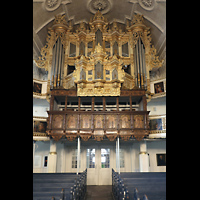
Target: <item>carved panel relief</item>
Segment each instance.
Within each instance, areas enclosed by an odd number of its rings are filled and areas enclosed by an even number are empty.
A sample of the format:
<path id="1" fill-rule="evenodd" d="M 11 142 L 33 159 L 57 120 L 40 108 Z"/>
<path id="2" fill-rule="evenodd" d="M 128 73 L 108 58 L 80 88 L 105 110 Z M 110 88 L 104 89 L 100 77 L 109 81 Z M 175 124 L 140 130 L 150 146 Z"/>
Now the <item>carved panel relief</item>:
<path id="1" fill-rule="evenodd" d="M 130 115 L 121 115 L 120 120 L 120 128 L 130 128 L 131 126 L 130 119 Z"/>
<path id="2" fill-rule="evenodd" d="M 103 128 L 103 118 L 104 120 L 103 115 L 95 115 L 94 118 L 94 128 Z"/>
<path id="3" fill-rule="evenodd" d="M 77 115 L 72 115 L 74 114 L 70 115 L 67 115 L 66 124 L 66 128 L 69 129 L 76 129 L 77 127 Z"/>
<path id="4" fill-rule="evenodd" d="M 87 129 L 91 128 L 91 115 L 82 115 L 80 116 L 81 118 L 81 128 L 84 128 L 86 129 L 89 128 Z"/>
<path id="5" fill-rule="evenodd" d="M 106 128 L 110 128 L 117 129 L 117 116 L 115 115 L 107 115 L 106 118 Z"/>
<path id="6" fill-rule="evenodd" d="M 52 128 L 55 129 L 59 129 L 63 127 L 63 116 L 61 115 L 53 115 L 53 121 Z"/>
<path id="7" fill-rule="evenodd" d="M 142 115 L 135 115 L 134 118 L 134 128 L 144 128 L 144 116 Z"/>

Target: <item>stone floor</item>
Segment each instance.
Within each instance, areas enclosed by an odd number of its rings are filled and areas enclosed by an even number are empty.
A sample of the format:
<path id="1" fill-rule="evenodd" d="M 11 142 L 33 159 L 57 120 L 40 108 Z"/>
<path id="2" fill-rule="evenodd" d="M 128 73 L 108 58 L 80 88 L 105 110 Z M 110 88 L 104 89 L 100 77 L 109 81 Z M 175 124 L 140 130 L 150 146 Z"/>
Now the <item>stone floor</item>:
<path id="1" fill-rule="evenodd" d="M 91 185 L 87 186 L 87 189 L 86 200 L 113 200 L 112 195 L 112 186 L 110 185 L 106 185 L 100 186 L 96 185 L 92 186 Z"/>

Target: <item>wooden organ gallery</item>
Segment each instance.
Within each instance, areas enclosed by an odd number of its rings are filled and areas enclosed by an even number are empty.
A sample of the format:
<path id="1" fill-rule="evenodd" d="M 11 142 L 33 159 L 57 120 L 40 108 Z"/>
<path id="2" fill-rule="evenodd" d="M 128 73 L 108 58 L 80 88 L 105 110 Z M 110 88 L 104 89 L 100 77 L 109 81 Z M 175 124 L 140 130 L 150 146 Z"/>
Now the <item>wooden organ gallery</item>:
<path id="1" fill-rule="evenodd" d="M 107 137 L 112 142 L 118 137 L 125 141 L 133 137 L 140 140 L 149 134 L 148 123 L 147 98 L 151 98 L 149 71 L 155 68 L 161 67 L 162 63 L 156 55 L 156 50 L 151 44 L 151 37 L 149 29 L 143 22 L 143 15 L 136 14 L 131 22 L 127 21 L 126 29 L 124 33 L 115 21 L 111 26 L 103 16 L 99 10 L 88 24 L 82 22 L 74 29 L 69 22 L 65 21 L 65 15 L 60 15 L 56 16 L 53 25 L 48 31 L 47 44 L 41 50 L 41 56 L 36 62 L 39 67 L 44 68 L 48 70 L 47 97 L 50 102 L 50 109 L 48 112 L 47 134 L 57 141 L 62 138 L 66 138 L 70 141 L 74 140 L 78 137 L 85 141 L 91 138 L 95 140 L 100 141 Z"/>

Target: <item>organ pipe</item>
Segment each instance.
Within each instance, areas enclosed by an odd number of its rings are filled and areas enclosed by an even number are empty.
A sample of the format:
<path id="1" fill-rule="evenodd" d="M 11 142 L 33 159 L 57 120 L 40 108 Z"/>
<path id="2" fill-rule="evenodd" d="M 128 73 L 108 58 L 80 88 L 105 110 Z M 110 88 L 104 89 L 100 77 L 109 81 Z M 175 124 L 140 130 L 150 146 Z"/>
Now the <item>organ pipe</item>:
<path id="1" fill-rule="evenodd" d="M 146 67 L 145 54 L 145 47 L 144 50 L 144 62 L 145 76 L 145 87 L 147 87 L 147 78 Z"/>
<path id="2" fill-rule="evenodd" d="M 139 38 L 135 46 L 134 56 L 135 70 L 136 86 L 138 86 L 140 88 L 145 88 L 147 82 L 146 71 L 145 54 L 145 48 L 143 43 L 142 42 L 141 38 Z"/>
<path id="3" fill-rule="evenodd" d="M 140 86 L 144 85 L 143 84 L 142 75 L 143 74 L 142 71 L 142 57 L 141 46 L 141 42 L 140 37 L 138 41 L 138 45 L 139 49 L 138 47 L 139 55 L 139 60 L 140 66 L 139 64 L 140 74 L 140 79 L 141 83 Z"/>
<path id="4" fill-rule="evenodd" d="M 62 77 L 64 62 L 64 50 L 60 37 L 59 37 L 55 44 L 53 48 L 53 56 L 52 60 L 51 79 L 51 89 L 62 86 Z"/>
<path id="5" fill-rule="evenodd" d="M 61 63 L 62 49 L 62 43 L 61 45 L 59 40 L 59 54 L 58 67 L 57 77 L 58 76 L 57 86 L 60 86 L 60 77 Z M 60 38 L 59 39 L 60 41 Z"/>
<path id="6" fill-rule="evenodd" d="M 136 50 L 134 53 L 134 67 L 135 67 L 134 71 L 136 82 L 136 87 L 137 85 L 137 68 L 136 55 Z"/>
<path id="7" fill-rule="evenodd" d="M 54 78 L 54 74 L 55 60 L 55 56 L 53 56 L 52 61 L 51 74 L 51 80 L 50 81 L 51 85 L 51 89 L 53 89 Z M 55 55 L 55 46 L 54 44 L 53 51 L 53 55 Z"/>
<path id="8" fill-rule="evenodd" d="M 62 60 L 61 64 L 62 68 L 61 66 L 60 77 L 60 84 L 62 87 L 63 72 L 64 74 L 63 70 L 64 64 L 64 58 L 65 54 L 64 56 L 64 51 L 62 48 L 62 58 L 61 56 Z"/>
<path id="9" fill-rule="evenodd" d="M 136 64 L 137 70 L 137 86 L 140 87 L 140 83 L 139 70 L 139 57 L 138 52 L 139 54 L 138 49 L 138 42 L 136 45 L 136 49 L 135 47 L 136 51 L 136 58 L 137 66 Z"/>

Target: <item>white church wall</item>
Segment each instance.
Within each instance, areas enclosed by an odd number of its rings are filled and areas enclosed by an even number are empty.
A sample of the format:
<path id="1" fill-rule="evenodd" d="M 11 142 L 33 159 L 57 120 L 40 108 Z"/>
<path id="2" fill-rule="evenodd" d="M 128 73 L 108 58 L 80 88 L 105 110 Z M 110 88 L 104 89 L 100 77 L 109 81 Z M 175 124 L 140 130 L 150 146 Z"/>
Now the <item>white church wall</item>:
<path id="1" fill-rule="evenodd" d="M 72 157 L 73 153 L 76 148 L 76 142 L 69 143 L 65 144 L 59 141 L 60 142 L 56 142 L 57 161 L 56 172 L 59 173 L 72 172 L 76 173 L 78 169 L 72 167 Z M 139 172 L 139 160 L 140 146 L 140 142 L 135 140 L 132 142 L 128 142 L 120 141 L 120 149 L 124 149 L 124 168 L 119 169 L 122 172 Z M 166 172 L 166 166 L 157 166 L 157 161 L 156 154 L 166 154 L 166 140 L 146 140 L 147 148 L 147 152 L 149 155 L 149 160 L 150 164 L 149 171 L 152 172 Z M 42 142 L 44 141 L 37 141 L 35 145 L 36 145 L 35 152 L 35 165 L 33 168 L 34 173 L 48 173 L 48 165 L 44 168 L 44 158 L 49 155 L 50 147 L 50 142 L 48 141 Z M 86 152 L 87 148 L 95 148 L 90 144 L 86 145 L 81 145 L 81 160 L 80 171 L 83 171 L 86 167 Z M 113 143 L 109 146 L 112 148 L 113 152 L 112 160 L 110 160 L 114 169 L 116 170 L 116 150 L 115 143 Z"/>
<path id="2" fill-rule="evenodd" d="M 36 141 L 35 146 L 34 162 L 33 165 L 33 173 L 47 173 L 48 171 L 48 164 L 46 168 L 45 166 L 44 168 L 44 160 L 45 156 L 48 156 L 49 154 L 50 146 L 50 142 L 48 141 L 42 142 L 44 141 Z M 48 163 L 48 161 L 46 162 Z"/>
<path id="3" fill-rule="evenodd" d="M 147 110 L 150 111 L 149 115 L 161 115 L 166 114 L 166 97 L 162 97 L 160 98 L 152 99 L 151 101 L 147 103 Z"/>
<path id="4" fill-rule="evenodd" d="M 48 107 L 42 106 L 34 106 L 33 104 L 33 116 L 40 117 L 48 117 L 47 108 Z"/>
<path id="5" fill-rule="evenodd" d="M 59 141 L 60 142 L 56 142 L 56 146 L 57 158 L 57 164 L 56 169 L 57 173 L 64 173 L 65 171 L 65 159 L 66 155 L 64 145 L 64 143 L 62 143 Z"/>
<path id="6" fill-rule="evenodd" d="M 150 172 L 166 172 L 166 166 L 157 166 L 157 161 L 156 154 L 166 154 L 166 140 L 159 140 L 157 141 L 147 141 L 147 152 L 149 153 L 150 163 Z"/>

